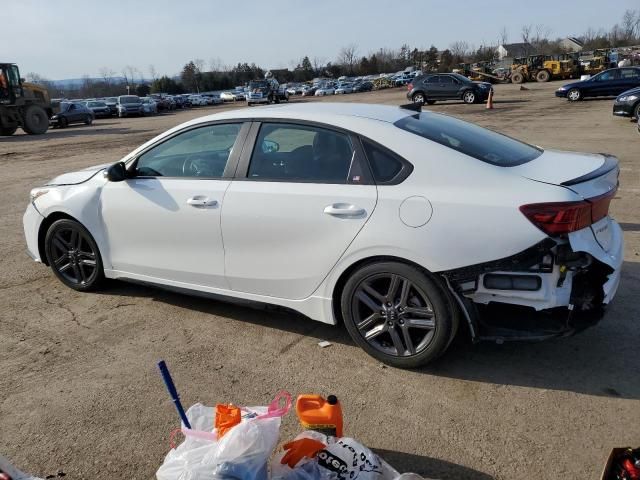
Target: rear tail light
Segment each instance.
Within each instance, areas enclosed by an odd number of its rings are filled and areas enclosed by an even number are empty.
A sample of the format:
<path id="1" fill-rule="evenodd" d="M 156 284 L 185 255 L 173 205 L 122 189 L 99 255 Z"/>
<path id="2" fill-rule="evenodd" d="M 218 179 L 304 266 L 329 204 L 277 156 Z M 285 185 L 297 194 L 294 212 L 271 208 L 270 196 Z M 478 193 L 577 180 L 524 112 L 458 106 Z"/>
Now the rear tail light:
<path id="1" fill-rule="evenodd" d="M 611 199 L 615 193 L 615 189 L 608 193 L 582 201 L 573 202 L 539 203 L 520 206 L 520 211 L 537 227 L 550 236 L 561 236 L 585 228 L 607 216 Z"/>
<path id="2" fill-rule="evenodd" d="M 413 89 L 413 85 L 412 83 L 408 83 L 407 86 L 408 91 L 411 91 Z"/>

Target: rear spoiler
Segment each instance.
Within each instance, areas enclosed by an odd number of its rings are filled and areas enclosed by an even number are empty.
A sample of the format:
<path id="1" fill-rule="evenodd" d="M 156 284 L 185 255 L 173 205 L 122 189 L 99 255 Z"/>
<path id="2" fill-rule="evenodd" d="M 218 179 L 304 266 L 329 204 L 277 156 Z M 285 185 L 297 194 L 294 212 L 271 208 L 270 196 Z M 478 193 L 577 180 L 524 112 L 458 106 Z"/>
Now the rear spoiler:
<path id="1" fill-rule="evenodd" d="M 607 154 L 602 154 L 605 158 L 605 162 L 597 169 L 584 175 L 561 183 L 561 185 L 565 186 L 569 186 L 574 185 L 588 181 L 599 177 L 606 174 L 615 169 L 618 168 L 619 160 L 614 156 Z"/>

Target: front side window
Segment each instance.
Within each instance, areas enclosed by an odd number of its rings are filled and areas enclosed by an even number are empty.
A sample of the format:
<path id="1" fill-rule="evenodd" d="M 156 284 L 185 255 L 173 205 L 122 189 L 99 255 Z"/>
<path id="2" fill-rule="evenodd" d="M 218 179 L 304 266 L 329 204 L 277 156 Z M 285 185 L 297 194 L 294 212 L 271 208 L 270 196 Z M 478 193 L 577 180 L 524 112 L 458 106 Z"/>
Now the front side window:
<path id="1" fill-rule="evenodd" d="M 609 81 L 618 78 L 618 70 L 611 70 L 603 72 L 595 77 L 596 81 Z"/>
<path id="2" fill-rule="evenodd" d="M 223 174 L 242 125 L 238 123 L 212 125 L 196 128 L 177 135 L 149 150 L 139 157 L 135 169 L 136 176 L 221 178 Z"/>
<path id="3" fill-rule="evenodd" d="M 248 173 L 248 178 L 259 180 L 324 183 L 347 183 L 348 178 L 354 156 L 354 150 L 348 135 L 334 131 L 312 126 L 276 123 L 264 123 L 261 127 L 251 158 Z"/>
<path id="4" fill-rule="evenodd" d="M 446 115 L 429 112 L 422 113 L 405 117 L 394 123 L 397 127 L 435 142 L 472 157 L 491 164 L 507 167 L 523 164 L 536 158 L 542 154 L 542 150 L 504 135 Z"/>

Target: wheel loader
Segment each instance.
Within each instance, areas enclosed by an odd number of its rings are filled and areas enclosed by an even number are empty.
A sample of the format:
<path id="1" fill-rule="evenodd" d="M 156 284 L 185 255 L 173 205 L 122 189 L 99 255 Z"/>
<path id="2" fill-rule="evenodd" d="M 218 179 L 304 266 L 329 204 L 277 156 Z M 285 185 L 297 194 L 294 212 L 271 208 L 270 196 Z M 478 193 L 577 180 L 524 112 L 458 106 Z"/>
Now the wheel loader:
<path id="1" fill-rule="evenodd" d="M 511 68 L 511 82 L 517 84 L 529 81 L 546 82 L 550 80 L 576 78 L 579 73 L 578 62 L 570 55 L 534 55 L 527 57 L 515 58 Z"/>
<path id="2" fill-rule="evenodd" d="M 49 94 L 44 87 L 24 81 L 20 76 L 18 65 L 11 63 L 0 63 L 0 136 L 12 136 L 18 128 L 22 128 L 25 133 L 33 135 L 43 134 L 48 130 L 49 120 L 53 113 Z"/>

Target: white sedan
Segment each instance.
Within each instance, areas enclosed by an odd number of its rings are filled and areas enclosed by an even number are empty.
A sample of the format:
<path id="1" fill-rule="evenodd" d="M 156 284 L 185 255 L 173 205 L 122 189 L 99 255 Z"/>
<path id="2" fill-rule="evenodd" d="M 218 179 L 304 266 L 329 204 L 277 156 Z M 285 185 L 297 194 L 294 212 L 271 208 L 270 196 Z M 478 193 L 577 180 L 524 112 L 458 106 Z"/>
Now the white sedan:
<path id="1" fill-rule="evenodd" d="M 208 105 L 207 99 L 204 97 L 200 95 L 190 95 L 187 100 L 192 106 L 204 106 Z"/>
<path id="2" fill-rule="evenodd" d="M 220 92 L 220 98 L 223 102 L 228 101 L 236 101 L 236 95 L 230 91 Z"/>
<path id="3" fill-rule="evenodd" d="M 331 103 L 312 103 L 223 112 L 184 123 L 145 143 L 117 163 L 64 174 L 33 191 L 23 220 L 29 255 L 48 266 L 66 286 L 83 291 L 97 289 L 106 277 L 285 306 L 326 324 L 344 323 L 355 342 L 376 358 L 397 367 L 417 367 L 443 354 L 460 326 L 475 340 L 538 339 L 572 333 L 596 322 L 615 295 L 620 278 L 623 245 L 621 228 L 607 213 L 618 183 L 618 161 L 612 156 L 544 150 L 445 115 L 390 106 Z"/>
<path id="4" fill-rule="evenodd" d="M 328 86 L 322 86 L 317 88 L 314 95 L 319 96 L 334 95 L 335 91 L 334 87 Z"/>

